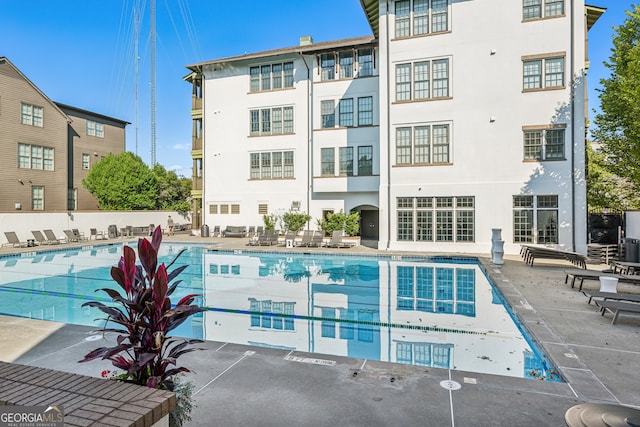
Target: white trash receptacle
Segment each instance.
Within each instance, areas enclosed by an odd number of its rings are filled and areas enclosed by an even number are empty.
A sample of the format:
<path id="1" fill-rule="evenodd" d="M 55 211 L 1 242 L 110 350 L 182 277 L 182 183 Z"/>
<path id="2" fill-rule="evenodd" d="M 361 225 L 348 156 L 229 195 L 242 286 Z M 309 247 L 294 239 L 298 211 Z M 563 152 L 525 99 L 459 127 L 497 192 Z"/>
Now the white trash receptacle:
<path id="1" fill-rule="evenodd" d="M 600 282 L 600 292 L 606 292 L 615 293 L 617 292 L 617 288 L 618 278 L 605 276 L 603 276 L 599 278 Z"/>

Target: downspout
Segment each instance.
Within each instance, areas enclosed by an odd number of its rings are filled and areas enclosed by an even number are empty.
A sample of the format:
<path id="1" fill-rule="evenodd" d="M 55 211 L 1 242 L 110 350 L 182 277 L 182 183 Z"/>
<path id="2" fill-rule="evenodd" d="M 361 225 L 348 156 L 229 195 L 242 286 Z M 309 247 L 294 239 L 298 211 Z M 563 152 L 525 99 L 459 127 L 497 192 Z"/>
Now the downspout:
<path id="1" fill-rule="evenodd" d="M 575 56 L 574 23 L 575 13 L 574 0 L 569 1 L 570 7 L 570 76 L 571 122 L 572 145 L 571 168 L 571 191 L 572 209 L 571 213 L 572 229 L 572 251 L 576 251 L 576 235 L 577 229 L 575 219 L 576 221 L 576 209 L 575 184 L 576 174 L 575 169 L 576 141 L 575 116 L 575 88 L 574 65 Z"/>
<path id="2" fill-rule="evenodd" d="M 390 71 L 390 47 L 389 24 L 389 0 L 386 0 L 385 5 L 386 9 L 385 14 L 385 28 L 386 58 L 387 76 L 386 80 L 387 110 L 387 186 L 387 237 L 386 250 L 390 250 L 391 230 L 391 194 L 391 162 L 390 158 L 391 154 L 391 143 L 390 108 L 391 104 L 390 97 Z"/>
<path id="3" fill-rule="evenodd" d="M 310 100 L 311 96 L 311 80 L 310 69 L 301 52 L 298 52 L 307 70 L 307 145 L 307 184 L 306 188 L 307 204 L 307 214 L 310 214 L 310 199 L 311 187 L 312 165 L 312 144 L 311 135 L 312 119 L 311 104 Z M 310 224 L 308 221 L 307 227 L 309 230 Z"/>

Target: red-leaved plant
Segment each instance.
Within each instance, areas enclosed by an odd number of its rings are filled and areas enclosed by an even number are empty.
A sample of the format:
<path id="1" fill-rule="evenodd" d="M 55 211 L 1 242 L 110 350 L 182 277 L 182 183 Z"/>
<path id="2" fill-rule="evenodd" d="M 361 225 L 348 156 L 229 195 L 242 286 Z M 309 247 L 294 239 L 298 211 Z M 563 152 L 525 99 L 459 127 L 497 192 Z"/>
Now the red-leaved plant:
<path id="1" fill-rule="evenodd" d="M 181 281 L 172 282 L 188 265 L 178 267 L 170 272 L 167 272 L 184 250 L 179 253 L 167 267 L 163 263 L 157 267 L 157 256 L 162 237 L 161 227 L 157 226 L 153 233 L 151 242 L 144 238 L 138 240 L 138 253 L 141 265 L 136 265 L 136 251 L 126 245 L 118 266 L 111 269 L 111 276 L 124 292 L 106 288 L 100 289 L 109 295 L 120 307 L 112 307 L 96 301 L 84 303 L 82 307 L 95 307 L 107 315 L 107 321 L 116 323 L 120 327 L 109 327 L 106 323 L 103 332 L 114 332 L 119 334 L 115 346 L 98 348 L 87 354 L 80 362 L 85 362 L 96 359 L 111 360 L 112 365 L 124 371 L 115 379 L 155 388 L 174 390 L 174 376 L 182 372 L 191 372 L 185 367 L 177 367 L 176 362 L 181 355 L 198 349 L 189 346 L 202 340 L 167 337 L 169 333 L 192 315 L 205 310 L 192 303 L 198 294 L 189 294 L 172 306 L 170 297 Z"/>

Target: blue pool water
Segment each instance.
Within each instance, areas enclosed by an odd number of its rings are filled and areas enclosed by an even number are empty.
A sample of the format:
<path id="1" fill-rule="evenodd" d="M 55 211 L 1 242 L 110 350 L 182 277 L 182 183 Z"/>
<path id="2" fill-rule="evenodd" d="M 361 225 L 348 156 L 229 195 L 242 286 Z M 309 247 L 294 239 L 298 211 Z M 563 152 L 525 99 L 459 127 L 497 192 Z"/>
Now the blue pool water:
<path id="1" fill-rule="evenodd" d="M 161 246 L 160 261 L 168 263 L 181 249 L 186 248 L 176 265 L 188 264 L 188 268 L 178 277 L 183 281 L 172 298 L 174 302 L 183 295 L 194 293 L 202 295 L 197 302 L 208 309 L 181 326 L 173 335 L 315 353 L 327 360 L 334 355 L 525 378 L 549 378 L 560 380 L 503 303 L 503 299 L 474 259 L 461 259 L 405 257 L 384 257 L 309 255 L 297 253 L 277 253 L 208 250 L 199 245 L 166 244 Z M 102 313 L 95 309 L 81 306 L 86 301 L 99 300 L 109 303 L 109 297 L 95 289 L 117 287 L 110 277 L 110 267 L 118 263 L 123 245 L 104 245 L 85 248 L 32 253 L 0 258 L 0 314 L 18 316 L 100 327 L 104 324 Z"/>

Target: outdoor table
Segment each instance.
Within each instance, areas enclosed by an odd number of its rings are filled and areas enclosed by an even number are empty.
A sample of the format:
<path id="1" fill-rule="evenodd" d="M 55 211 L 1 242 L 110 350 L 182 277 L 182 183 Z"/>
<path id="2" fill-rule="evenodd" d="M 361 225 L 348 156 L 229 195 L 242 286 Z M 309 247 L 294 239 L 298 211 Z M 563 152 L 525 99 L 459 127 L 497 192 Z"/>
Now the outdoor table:
<path id="1" fill-rule="evenodd" d="M 593 427 L 625 427 L 640 426 L 640 410 L 623 406 L 611 404 L 585 403 L 571 407 L 565 414 L 565 422 L 568 427 L 582 427 L 586 426 Z"/>

